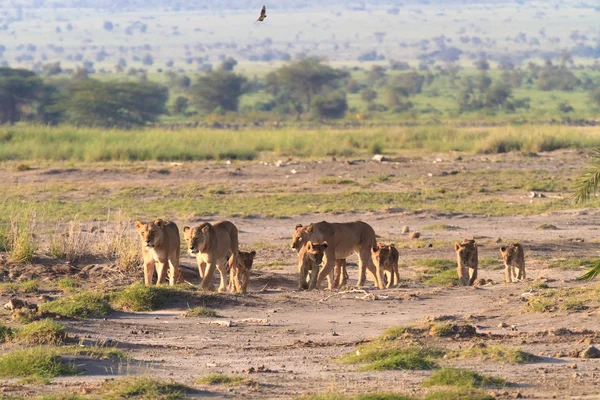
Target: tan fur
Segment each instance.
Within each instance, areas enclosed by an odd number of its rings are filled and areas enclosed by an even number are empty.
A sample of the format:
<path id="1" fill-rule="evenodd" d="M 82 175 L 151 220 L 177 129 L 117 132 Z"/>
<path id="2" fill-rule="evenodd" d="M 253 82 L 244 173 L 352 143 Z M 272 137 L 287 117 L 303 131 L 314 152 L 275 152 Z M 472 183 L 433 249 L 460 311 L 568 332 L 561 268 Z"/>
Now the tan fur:
<path id="1" fill-rule="evenodd" d="M 156 264 L 157 279 L 156 286 L 164 282 L 167 272 L 166 266 L 169 266 L 169 284 L 172 286 L 183 281 L 182 271 L 179 265 L 180 253 L 180 237 L 177 225 L 172 222 L 158 219 L 152 222 L 146 223 L 139 221 L 135 221 L 135 228 L 139 235 L 142 242 L 142 246 L 144 265 L 144 276 L 145 286 L 151 286 Z"/>
<path id="2" fill-rule="evenodd" d="M 523 247 L 518 243 L 513 243 L 506 247 L 501 247 L 500 250 L 504 261 L 506 282 L 514 282 L 526 279 L 524 255 Z"/>
<path id="3" fill-rule="evenodd" d="M 400 281 L 398 264 L 399 258 L 399 253 L 394 244 L 386 245 L 379 243 L 372 250 L 372 255 L 375 266 L 380 268 L 385 279 L 387 279 L 386 288 L 394 287 L 398 285 Z M 389 279 L 387 276 L 389 273 Z"/>
<path id="4" fill-rule="evenodd" d="M 234 224 L 228 221 L 222 221 L 214 224 L 204 223 L 197 227 L 191 228 L 187 226 L 183 229 L 185 239 L 189 253 L 196 256 L 200 275 L 202 279 L 201 286 L 202 289 L 209 290 L 212 283 L 212 279 L 215 267 L 220 271 L 220 281 L 219 292 L 225 292 L 228 285 L 227 270 L 229 255 L 238 253 L 238 229 Z"/>
<path id="5" fill-rule="evenodd" d="M 311 290 L 315 288 L 315 284 L 319 274 L 319 270 L 324 258 L 328 246 L 328 242 L 318 243 L 313 243 L 309 240 L 300 250 L 298 254 L 299 264 L 299 290 Z M 310 279 L 310 283 L 306 281 Z"/>
<path id="6" fill-rule="evenodd" d="M 329 289 L 333 289 L 335 285 L 332 278 L 336 260 L 345 259 L 353 253 L 357 253 L 359 257 L 359 275 L 357 285 L 364 286 L 367 269 L 373 276 L 377 286 L 383 288 L 381 271 L 373 265 L 371 254 L 371 249 L 377 245 L 375 232 L 371 226 L 361 221 L 345 223 L 330 223 L 323 221 L 305 226 L 297 225 L 292 241 L 291 247 L 299 251 L 309 241 L 320 243 L 326 241 L 329 245 L 325 253 L 325 266 L 319 271 L 317 281 L 310 280 L 315 286 L 310 289 L 319 287 L 323 280 L 327 277 Z"/>
<path id="7" fill-rule="evenodd" d="M 334 276 L 334 288 L 340 288 L 346 285 L 349 278 L 347 270 L 347 264 L 345 259 L 335 259 Z"/>
<path id="8" fill-rule="evenodd" d="M 256 255 L 256 251 L 253 250 L 249 252 L 239 251 L 235 254 L 232 255 L 229 260 L 230 278 L 230 283 L 229 287 L 231 293 L 239 293 L 244 294 L 246 293 L 249 280 L 249 272 L 253 264 L 253 261 Z"/>
<path id="9" fill-rule="evenodd" d="M 472 286 L 477 278 L 478 262 L 478 256 L 477 245 L 474 240 L 465 239 L 462 243 L 455 243 L 455 249 L 457 256 L 457 269 L 458 275 L 461 285 L 468 286 Z"/>

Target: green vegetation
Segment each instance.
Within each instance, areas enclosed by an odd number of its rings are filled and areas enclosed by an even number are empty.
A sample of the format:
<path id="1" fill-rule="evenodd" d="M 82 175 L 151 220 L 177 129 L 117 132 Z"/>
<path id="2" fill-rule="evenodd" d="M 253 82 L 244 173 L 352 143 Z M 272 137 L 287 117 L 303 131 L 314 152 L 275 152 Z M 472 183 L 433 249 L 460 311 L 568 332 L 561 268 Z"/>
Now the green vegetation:
<path id="1" fill-rule="evenodd" d="M 331 394 L 319 394 L 302 396 L 297 399 L 302 400 L 417 400 L 418 398 L 398 394 L 388 393 L 374 393 L 354 395 L 342 395 L 333 393 Z M 455 389 L 431 392 L 420 399 L 424 400 L 494 400 L 495 397 L 489 395 L 481 390 L 464 388 L 459 388 Z"/>
<path id="2" fill-rule="evenodd" d="M 112 311 L 105 295 L 90 291 L 86 291 L 39 305 L 40 311 L 58 314 L 64 317 L 81 318 L 101 318 L 106 316 Z"/>
<path id="3" fill-rule="evenodd" d="M 356 181 L 350 179 L 332 178 L 323 178 L 318 181 L 319 184 L 326 185 L 357 185 Z"/>
<path id="4" fill-rule="evenodd" d="M 203 306 L 198 306 L 187 310 L 185 316 L 188 317 L 197 317 L 212 318 L 216 318 L 220 317 L 216 311 L 207 308 Z"/>
<path id="5" fill-rule="evenodd" d="M 34 280 L 27 280 L 20 282 L 8 282 L 0 283 L 0 294 L 6 295 L 10 295 L 30 293 L 37 293 L 39 290 L 39 283 Z"/>
<path id="6" fill-rule="evenodd" d="M 488 394 L 481 390 L 464 388 L 456 388 L 458 389 L 438 391 L 429 394 L 425 396 L 424 400 L 446 400 L 450 399 L 455 400 L 494 400 L 496 397 Z"/>
<path id="7" fill-rule="evenodd" d="M 232 386 L 241 385 L 247 382 L 247 379 L 243 377 L 225 375 L 223 374 L 211 374 L 206 376 L 199 378 L 195 381 L 195 384 L 200 385 L 225 385 Z"/>
<path id="8" fill-rule="evenodd" d="M 426 268 L 424 270 L 420 271 L 421 279 L 425 284 L 435 286 L 441 286 L 456 285 L 459 283 L 456 268 L 457 264 L 456 261 L 441 259 L 426 259 L 422 260 L 416 260 L 417 266 Z"/>
<path id="9" fill-rule="evenodd" d="M 57 349 L 44 347 L 33 347 L 9 352 L 0 357 L 0 378 L 7 378 L 49 379 L 61 375 L 72 375 L 76 373 L 75 366 L 62 362 Z"/>
<path id="10" fill-rule="evenodd" d="M 437 366 L 434 360 L 443 356 L 444 352 L 440 350 L 414 346 L 404 347 L 398 344 L 388 341 L 378 341 L 358 346 L 357 350 L 340 358 L 339 362 L 346 364 L 368 364 L 361 368 L 361 370 L 427 370 L 436 368 Z"/>
<path id="11" fill-rule="evenodd" d="M 65 331 L 65 327 L 57 322 L 49 319 L 44 319 L 40 321 L 30 323 L 18 329 L 14 335 L 14 341 L 31 345 L 54 344 L 60 344 L 64 342 L 67 336 Z"/>
<path id="12" fill-rule="evenodd" d="M 0 324 L 0 343 L 6 342 L 10 340 L 13 336 L 14 332 L 11 328 L 7 327 L 2 324 Z"/>
<path id="13" fill-rule="evenodd" d="M 22 209 L 14 215 L 10 213 L 10 228 L 7 239 L 7 248 L 9 256 L 9 260 L 13 262 L 27 263 L 31 263 L 35 252 L 37 248 L 34 238 L 35 226 L 35 213 L 28 209 Z"/>
<path id="14" fill-rule="evenodd" d="M 562 270 L 577 270 L 583 267 L 589 268 L 594 265 L 597 261 L 592 258 L 569 258 L 567 259 L 555 259 L 550 261 L 547 266 L 549 268 L 556 268 Z"/>
<path id="15" fill-rule="evenodd" d="M 136 378 L 124 378 L 107 382 L 101 386 L 98 391 L 104 395 L 104 397 L 111 399 L 141 399 L 168 400 L 186 399 L 188 393 L 192 392 L 192 388 L 173 382 L 168 383 L 145 377 L 138 377 Z"/>
<path id="16" fill-rule="evenodd" d="M 592 288 L 580 287 L 582 288 L 558 289 L 540 289 L 535 295 L 530 297 L 525 305 L 527 309 L 534 312 L 553 312 L 558 310 L 571 311 L 583 310 L 593 303 L 597 303 L 598 288 Z"/>
<path id="17" fill-rule="evenodd" d="M 466 388 L 480 388 L 484 386 L 506 386 L 506 381 L 502 379 L 486 377 L 469 370 L 453 368 L 441 368 L 441 369 L 434 371 L 431 376 L 424 381 L 424 386 L 429 387 L 438 385 L 451 386 L 456 386 Z"/>
<path id="18" fill-rule="evenodd" d="M 63 278 L 59 280 L 58 281 L 58 287 L 62 290 L 66 292 L 71 292 L 77 289 L 81 289 L 81 283 L 80 283 L 76 280 L 72 278 L 66 277 L 68 278 Z"/>
<path id="19" fill-rule="evenodd" d="M 510 348 L 499 346 L 488 346 L 484 344 L 472 346 L 471 348 L 462 350 L 454 351 L 447 354 L 447 358 L 478 358 L 484 360 L 488 360 L 511 364 L 516 364 L 527 363 L 535 361 L 537 357 L 529 353 L 521 351 L 520 349 Z"/>
<path id="20" fill-rule="evenodd" d="M 151 311 L 160 307 L 165 301 L 165 292 L 162 288 L 154 286 L 148 287 L 141 283 L 136 283 L 125 288 L 125 289 L 113 292 L 110 296 L 110 303 L 114 308 L 131 311 Z"/>
<path id="21" fill-rule="evenodd" d="M 414 398 L 402 395 L 397 394 L 375 393 L 370 394 L 363 394 L 351 396 L 346 395 L 330 394 L 324 394 L 308 395 L 297 398 L 300 400 L 414 400 Z"/>

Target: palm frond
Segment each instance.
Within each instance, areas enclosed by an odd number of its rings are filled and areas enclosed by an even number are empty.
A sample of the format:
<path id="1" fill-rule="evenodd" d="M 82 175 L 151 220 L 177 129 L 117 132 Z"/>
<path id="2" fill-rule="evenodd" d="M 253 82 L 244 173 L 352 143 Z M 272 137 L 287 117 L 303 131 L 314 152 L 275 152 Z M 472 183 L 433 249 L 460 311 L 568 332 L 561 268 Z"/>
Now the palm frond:
<path id="1" fill-rule="evenodd" d="M 596 194 L 600 185 L 600 149 L 596 149 L 593 156 L 595 160 L 590 166 L 587 171 L 575 184 L 575 192 L 572 199 L 575 204 L 581 204 L 589 200 L 591 196 Z"/>
<path id="2" fill-rule="evenodd" d="M 577 280 L 591 280 L 600 275 L 600 263 L 598 263 L 593 266 L 583 275 L 577 278 Z"/>

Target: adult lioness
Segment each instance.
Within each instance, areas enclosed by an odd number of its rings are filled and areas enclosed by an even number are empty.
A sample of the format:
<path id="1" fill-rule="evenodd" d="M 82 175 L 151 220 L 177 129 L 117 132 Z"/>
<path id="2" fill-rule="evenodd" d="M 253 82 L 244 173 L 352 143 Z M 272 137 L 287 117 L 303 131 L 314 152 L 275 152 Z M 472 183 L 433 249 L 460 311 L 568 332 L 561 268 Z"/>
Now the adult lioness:
<path id="1" fill-rule="evenodd" d="M 372 250 L 373 261 L 376 267 L 379 266 L 382 272 L 383 277 L 387 279 L 386 288 L 389 288 L 400 283 L 398 264 L 399 258 L 399 253 L 394 244 L 386 245 L 379 243 Z M 386 276 L 389 272 L 389 278 Z"/>
<path id="2" fill-rule="evenodd" d="M 462 243 L 455 243 L 455 249 L 457 256 L 457 269 L 458 275 L 461 285 L 467 286 L 467 285 L 471 286 L 477 278 L 478 262 L 478 256 L 477 245 L 474 240 L 465 239 Z"/>
<path id="3" fill-rule="evenodd" d="M 523 247 L 518 243 L 513 243 L 506 247 L 501 247 L 500 250 L 504 261 L 506 282 L 514 282 L 526 279 L 524 255 Z"/>
<path id="4" fill-rule="evenodd" d="M 314 288 L 325 253 L 325 251 L 328 247 L 328 242 L 318 243 L 313 243 L 309 240 L 300 250 L 298 255 L 299 263 L 299 290 L 310 290 Z M 310 275 L 310 284 L 306 281 Z"/>
<path id="5" fill-rule="evenodd" d="M 180 237 L 177 225 L 172 222 L 158 219 L 153 222 L 145 223 L 138 221 L 135 222 L 135 227 L 142 241 L 142 245 L 144 265 L 144 279 L 146 287 L 151 285 L 156 263 L 157 280 L 156 285 L 161 284 L 165 279 L 166 271 L 165 267 L 168 262 L 169 268 L 169 283 L 172 287 L 175 283 L 183 283 L 182 271 L 179 266 L 180 250 Z"/>
<path id="6" fill-rule="evenodd" d="M 328 246 L 325 252 L 325 266 L 320 270 L 314 287 L 318 288 L 323 280 L 332 272 L 337 259 L 344 259 L 355 252 L 359 255 L 359 276 L 357 284 L 359 287 L 364 285 L 366 276 L 366 270 L 370 271 L 375 278 L 375 283 L 379 288 L 383 288 L 383 282 L 380 270 L 374 266 L 371 256 L 371 249 L 377 245 L 376 236 L 372 227 L 366 223 L 361 221 L 342 223 L 331 223 L 323 221 L 305 226 L 297 225 L 292 240 L 291 247 L 299 251 L 307 241 L 318 242 L 327 242 Z M 334 285 L 332 280 L 328 277 L 329 289 L 333 289 Z"/>
<path id="7" fill-rule="evenodd" d="M 230 293 L 238 293 L 245 294 L 247 291 L 247 287 L 249 279 L 249 272 L 253 264 L 253 261 L 256 255 L 256 251 L 254 250 L 248 252 L 242 251 L 232 254 L 228 262 L 230 273 Z"/>
<path id="8" fill-rule="evenodd" d="M 189 253 L 196 256 L 200 275 L 202 279 L 201 286 L 202 289 L 208 290 L 212 282 L 212 278 L 215 266 L 219 269 L 220 275 L 220 281 L 219 292 L 226 292 L 227 284 L 227 262 L 230 254 L 234 254 L 238 252 L 238 229 L 234 224 L 228 221 L 222 221 L 214 224 L 204 223 L 197 227 L 191 228 L 187 226 L 183 229 L 185 239 Z"/>

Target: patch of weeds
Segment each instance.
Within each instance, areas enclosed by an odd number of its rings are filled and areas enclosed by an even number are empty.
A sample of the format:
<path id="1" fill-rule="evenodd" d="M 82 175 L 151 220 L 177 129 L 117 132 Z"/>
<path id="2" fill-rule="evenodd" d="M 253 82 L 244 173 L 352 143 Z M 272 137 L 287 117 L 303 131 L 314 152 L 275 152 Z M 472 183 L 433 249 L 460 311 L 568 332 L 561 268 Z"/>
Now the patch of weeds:
<path id="1" fill-rule="evenodd" d="M 555 225 L 549 224 L 542 224 L 535 228 L 538 230 L 558 230 L 558 229 Z"/>
<path id="2" fill-rule="evenodd" d="M 165 292 L 162 288 L 154 286 L 147 287 L 141 283 L 136 283 L 127 287 L 123 290 L 113 292 L 110 296 L 110 302 L 113 307 L 118 309 L 137 312 L 140 311 L 151 311 L 156 309 L 163 305 L 166 300 Z"/>
<path id="3" fill-rule="evenodd" d="M 405 326 L 398 326 L 389 328 L 382 333 L 379 337 L 378 340 L 384 341 L 388 341 L 395 340 L 407 334 L 417 330 L 417 329 L 412 326 L 409 325 Z"/>
<path id="4" fill-rule="evenodd" d="M 549 288 L 549 285 L 547 283 L 543 282 L 539 281 L 541 282 L 533 282 L 530 286 L 530 290 L 534 290 L 547 289 Z"/>
<path id="5" fill-rule="evenodd" d="M 58 286 L 62 291 L 67 292 L 71 292 L 77 289 L 81 288 L 82 285 L 74 279 L 72 278 L 66 277 L 68 278 L 63 278 L 58 281 Z"/>
<path id="6" fill-rule="evenodd" d="M 524 352 L 517 348 L 511 348 L 500 346 L 487 346 L 483 344 L 481 345 L 475 345 L 468 349 L 453 351 L 447 354 L 447 358 L 478 358 L 484 360 L 490 360 L 503 363 L 516 364 L 528 363 L 536 361 L 538 358 L 534 355 L 530 353 Z"/>
<path id="7" fill-rule="evenodd" d="M 56 233 L 51 237 L 50 246 L 50 253 L 57 259 L 68 261 L 74 263 L 90 255 L 90 249 L 93 243 L 92 236 L 88 234 L 79 222 L 71 221 L 66 228 L 58 227 Z"/>
<path id="8" fill-rule="evenodd" d="M 23 308 L 13 311 L 11 316 L 12 320 L 22 324 L 28 324 L 38 320 L 40 316 L 35 310 L 27 308 Z"/>
<path id="9" fill-rule="evenodd" d="M 226 374 L 211 374 L 206 376 L 198 378 L 195 382 L 195 384 L 200 385 L 222 385 L 235 386 L 245 384 L 247 381 L 247 379 L 242 377 L 225 375 Z"/>
<path id="10" fill-rule="evenodd" d="M 553 301 L 547 299 L 541 298 L 536 296 L 529 299 L 526 304 L 528 309 L 535 312 L 549 312 L 556 311 L 557 308 Z"/>
<path id="11" fill-rule="evenodd" d="M 270 262 L 268 263 L 256 264 L 251 268 L 258 270 L 265 270 L 269 271 L 276 270 L 281 270 L 284 268 L 284 264 L 280 262 Z"/>
<path id="12" fill-rule="evenodd" d="M 430 325 L 429 333 L 430 332 L 433 336 L 442 337 L 451 336 L 455 334 L 453 327 L 450 324 L 446 323 L 434 323 Z"/>
<path id="13" fill-rule="evenodd" d="M 0 283 L 0 294 L 9 295 L 29 293 L 37 293 L 39 290 L 39 283 L 34 280 L 29 280 L 21 282 L 10 282 Z"/>
<path id="14" fill-rule="evenodd" d="M 459 228 L 461 227 L 444 224 L 433 224 L 420 228 L 423 230 L 457 230 L 462 228 Z"/>
<path id="15" fill-rule="evenodd" d="M 450 269 L 437 273 L 433 275 L 429 275 L 423 282 L 427 285 L 438 286 L 455 286 L 459 284 L 459 281 L 457 273 L 455 269 Z"/>
<path id="16" fill-rule="evenodd" d="M 364 371 L 371 370 L 428 370 L 438 367 L 434 360 L 443 356 L 443 351 L 439 350 L 416 346 L 402 347 L 396 344 L 389 342 L 376 341 L 372 343 L 360 345 L 354 353 L 350 353 L 340 358 L 339 362 L 346 364 L 368 364 L 360 369 Z"/>
<path id="17" fill-rule="evenodd" d="M 424 400 L 493 400 L 496 398 L 488 394 L 481 390 L 476 389 L 472 389 L 458 388 L 460 389 L 438 391 L 430 393 L 425 396 Z"/>
<path id="18" fill-rule="evenodd" d="M 418 264 L 415 265 L 426 267 L 428 271 L 441 271 L 449 269 L 456 269 L 457 265 L 456 260 L 438 259 L 425 259 L 421 260 L 414 261 Z"/>
<path id="19" fill-rule="evenodd" d="M 40 311 L 58 314 L 64 317 L 79 318 L 101 318 L 106 316 L 112 311 L 105 295 L 90 291 L 86 291 L 80 293 L 46 303 L 40 304 Z"/>
<path id="20" fill-rule="evenodd" d="M 549 262 L 547 268 L 556 268 L 562 270 L 577 270 L 582 267 L 586 267 L 586 268 L 590 267 L 598 261 L 590 258 L 571 258 L 569 259 L 556 259 Z"/>
<path id="21" fill-rule="evenodd" d="M 503 264 L 497 258 L 491 257 L 487 257 L 485 258 L 480 258 L 479 261 L 478 266 L 479 268 L 483 268 L 492 267 L 492 270 L 500 269 L 504 268 Z"/>
<path id="22" fill-rule="evenodd" d="M 35 252 L 37 248 L 34 237 L 35 225 L 35 213 L 30 213 L 16 217 L 12 217 L 10 223 L 10 229 L 8 237 L 8 248 L 9 260 L 13 262 L 26 263 L 31 263 Z"/>
<path id="23" fill-rule="evenodd" d="M 381 175 L 377 175 L 373 176 L 368 179 L 369 183 L 380 183 L 389 182 L 392 175 L 383 174 Z"/>
<path id="24" fill-rule="evenodd" d="M 65 331 L 65 327 L 57 322 L 49 319 L 46 319 L 28 324 L 17 330 L 13 339 L 14 341 L 31 345 L 52 344 L 59 344 L 63 343 L 67 336 Z"/>
<path id="25" fill-rule="evenodd" d="M 6 342 L 10 340 L 13 336 L 14 332 L 11 328 L 7 327 L 2 324 L 0 324 L 0 343 Z"/>
<path id="26" fill-rule="evenodd" d="M 327 185 L 356 185 L 357 183 L 356 181 L 349 179 L 335 178 L 331 177 L 329 178 L 325 178 L 319 179 L 318 184 Z"/>
<path id="27" fill-rule="evenodd" d="M 506 381 L 500 378 L 487 377 L 470 370 L 465 369 L 449 368 L 444 367 L 433 372 L 431 376 L 423 382 L 424 387 L 429 387 L 438 385 L 443 386 L 456 386 L 466 388 L 480 388 L 484 386 L 506 386 Z"/>
<path id="28" fill-rule="evenodd" d="M 578 311 L 585 310 L 587 307 L 584 301 L 580 299 L 568 299 L 562 303 L 560 307 L 562 310 L 569 311 Z"/>
<path id="29" fill-rule="evenodd" d="M 297 399 L 302 400 L 414 400 L 414 398 L 402 395 L 397 394 L 385 393 L 371 393 L 369 394 L 362 394 L 350 396 L 345 395 L 331 394 L 320 394 L 308 395 L 302 396 Z"/>
<path id="30" fill-rule="evenodd" d="M 66 375 L 72 375 L 76 373 L 75 365 L 64 363 L 61 359 L 56 349 L 45 347 L 33 347 L 9 352 L 0 357 L 0 378 L 20 378 L 49 379 L 57 376 Z"/>
<path id="31" fill-rule="evenodd" d="M 220 317 L 216 311 L 207 308 L 203 306 L 198 306 L 187 310 L 186 314 L 184 315 L 187 317 L 195 317 L 214 318 L 218 318 Z"/>
<path id="32" fill-rule="evenodd" d="M 100 387 L 99 392 L 104 394 L 107 398 L 116 399 L 140 399 L 169 400 L 183 399 L 188 398 L 186 394 L 192 392 L 192 389 L 184 385 L 173 382 L 168 383 L 145 377 L 125 378 L 107 382 Z"/>
<path id="33" fill-rule="evenodd" d="M 31 170 L 31 167 L 29 165 L 22 163 L 20 164 L 19 164 L 14 167 L 14 171 L 17 172 L 22 172 L 26 171 Z"/>

